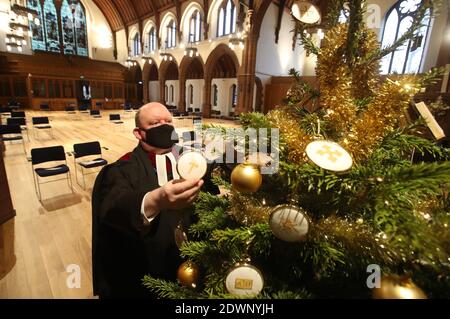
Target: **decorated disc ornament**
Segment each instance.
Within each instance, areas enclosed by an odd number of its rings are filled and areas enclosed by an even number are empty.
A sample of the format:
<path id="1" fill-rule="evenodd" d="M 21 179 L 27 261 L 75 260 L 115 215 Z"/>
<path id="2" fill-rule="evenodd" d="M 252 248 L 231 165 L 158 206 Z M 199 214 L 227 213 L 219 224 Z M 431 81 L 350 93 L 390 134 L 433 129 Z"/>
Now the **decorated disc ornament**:
<path id="1" fill-rule="evenodd" d="M 248 263 L 237 263 L 233 269 L 231 269 L 226 278 L 225 282 L 227 291 L 232 295 L 243 296 L 254 296 L 258 294 L 262 291 L 264 284 L 264 280 L 262 275 L 259 269 Z"/>
<path id="2" fill-rule="evenodd" d="M 314 5 L 313 4 L 306 1 L 295 1 L 292 6 L 291 11 L 294 18 L 303 23 L 310 24 L 314 24 L 319 22 L 321 18 L 320 10 Z"/>
<path id="3" fill-rule="evenodd" d="M 382 276 L 380 283 L 380 288 L 373 289 L 373 295 L 372 293 L 374 299 L 427 299 L 426 294 L 417 286 L 413 282 L 409 277 Z"/>
<path id="4" fill-rule="evenodd" d="M 305 239 L 309 231 L 310 225 L 308 217 L 306 213 L 302 208 L 292 205 L 282 205 L 274 208 L 270 216 L 269 224 L 272 231 L 275 236 L 280 239 L 287 242 L 297 242 Z"/>
<path id="5" fill-rule="evenodd" d="M 180 283 L 184 286 L 192 288 L 196 288 L 199 276 L 199 269 L 197 265 L 193 262 L 191 261 L 186 261 L 179 266 L 177 273 L 177 277 Z"/>
<path id="6" fill-rule="evenodd" d="M 346 172 L 352 167 L 353 163 L 352 157 L 350 155 L 343 147 L 338 144 L 334 142 L 323 140 L 317 140 L 308 144 L 306 148 L 306 153 L 310 161 L 311 161 L 318 166 L 323 169 L 333 172 Z"/>
<path id="7" fill-rule="evenodd" d="M 236 166 L 233 170 L 231 176 L 231 181 L 233 188 L 243 193 L 253 193 L 257 191 L 260 187 L 262 183 L 262 176 L 258 167 L 258 166 L 251 164 L 247 163 L 243 163 Z"/>
<path id="8" fill-rule="evenodd" d="M 195 179 L 199 180 L 206 174 L 207 168 L 207 162 L 204 156 L 200 152 L 194 151 L 189 151 L 183 153 L 179 158 L 177 164 L 177 170 L 181 178 L 186 179 Z"/>

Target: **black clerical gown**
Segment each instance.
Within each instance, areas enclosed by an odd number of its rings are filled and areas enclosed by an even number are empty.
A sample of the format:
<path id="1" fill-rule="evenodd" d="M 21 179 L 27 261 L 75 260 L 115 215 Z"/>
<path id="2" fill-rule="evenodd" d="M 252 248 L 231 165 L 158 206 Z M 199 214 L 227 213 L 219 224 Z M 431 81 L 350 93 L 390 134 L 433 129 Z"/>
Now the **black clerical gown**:
<path id="1" fill-rule="evenodd" d="M 122 159 L 110 165 L 105 166 L 99 174 L 94 185 L 92 199 L 93 226 L 92 241 L 93 281 L 94 294 L 103 297 L 152 297 L 150 291 L 142 285 L 142 279 L 146 274 L 168 280 L 175 280 L 177 269 L 181 262 L 178 248 L 175 243 L 174 230 L 181 221 L 186 232 L 192 220 L 192 208 L 181 210 L 164 210 L 160 212 L 150 225 L 144 225 L 141 210 L 142 201 L 146 193 L 159 187 L 156 171 L 144 150 L 138 145 L 126 160 Z M 205 181 L 206 190 L 218 193 L 218 189 L 211 184 L 210 180 L 206 176 Z"/>

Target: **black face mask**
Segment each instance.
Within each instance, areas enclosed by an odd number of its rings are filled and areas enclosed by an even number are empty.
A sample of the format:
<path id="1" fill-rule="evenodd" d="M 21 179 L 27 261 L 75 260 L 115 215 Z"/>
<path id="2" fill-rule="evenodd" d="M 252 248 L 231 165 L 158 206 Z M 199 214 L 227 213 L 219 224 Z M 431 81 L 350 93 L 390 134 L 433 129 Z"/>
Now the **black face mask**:
<path id="1" fill-rule="evenodd" d="M 159 126 L 147 129 L 148 130 L 140 129 L 146 132 L 146 138 L 145 143 L 151 146 L 156 147 L 162 149 L 167 149 L 172 147 L 176 143 L 178 143 L 178 135 L 175 131 L 174 127 L 172 125 L 164 124 Z"/>

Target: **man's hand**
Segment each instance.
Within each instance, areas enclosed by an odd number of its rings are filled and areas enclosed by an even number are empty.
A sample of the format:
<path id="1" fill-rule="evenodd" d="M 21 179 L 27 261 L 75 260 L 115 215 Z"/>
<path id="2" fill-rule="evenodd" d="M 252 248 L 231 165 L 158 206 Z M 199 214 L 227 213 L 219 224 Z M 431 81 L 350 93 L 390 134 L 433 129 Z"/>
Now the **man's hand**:
<path id="1" fill-rule="evenodd" d="M 155 216 L 161 209 L 181 209 L 190 205 L 194 201 L 200 190 L 200 189 L 204 182 L 203 180 L 184 180 L 173 180 L 161 187 L 149 193 L 146 198 L 145 207 L 145 211 L 148 218 Z"/>

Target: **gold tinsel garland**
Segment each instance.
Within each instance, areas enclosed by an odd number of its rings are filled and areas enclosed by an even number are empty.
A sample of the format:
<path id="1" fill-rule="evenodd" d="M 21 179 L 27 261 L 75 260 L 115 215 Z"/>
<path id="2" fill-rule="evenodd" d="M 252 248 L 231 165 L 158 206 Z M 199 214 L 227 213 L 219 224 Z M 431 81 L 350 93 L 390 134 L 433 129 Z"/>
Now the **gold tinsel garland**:
<path id="1" fill-rule="evenodd" d="M 251 226 L 260 223 L 268 223 L 269 218 L 271 210 L 269 206 L 264 206 L 257 200 L 252 196 L 246 195 L 233 191 L 230 197 L 230 201 L 231 207 L 230 214 L 233 219 L 241 223 L 246 226 Z"/>
<path id="2" fill-rule="evenodd" d="M 282 154 L 288 157 L 284 160 L 297 164 L 301 164 L 305 163 L 305 150 L 307 145 L 312 141 L 312 137 L 302 130 L 295 114 L 286 107 L 273 110 L 268 113 L 267 117 L 271 124 L 271 126 L 280 130 L 280 137 L 287 148 L 287 150 L 282 150 Z"/>
<path id="3" fill-rule="evenodd" d="M 364 58 L 376 50 L 380 46 L 375 33 L 370 30 L 364 30 L 360 39 L 359 48 L 359 57 L 356 64 L 352 70 L 352 95 L 354 99 L 363 99 L 373 95 L 379 83 L 380 79 L 379 73 L 380 67 L 380 61 L 376 60 L 368 61 Z"/>
<path id="4" fill-rule="evenodd" d="M 354 160 L 361 161 L 367 159 L 380 144 L 385 136 L 394 129 L 399 122 L 403 120 L 405 111 L 412 97 L 418 90 L 417 78 L 413 76 L 406 76 L 396 81 L 387 79 L 381 86 L 369 105 L 367 110 L 353 123 L 350 132 L 342 141 L 344 147 L 353 154 Z"/>
<path id="5" fill-rule="evenodd" d="M 356 115 L 356 108 L 352 99 L 352 84 L 350 70 L 346 64 L 344 55 L 346 47 L 348 24 L 340 24 L 340 25 L 328 31 L 322 43 L 321 51 L 318 58 L 316 71 L 321 93 L 320 102 L 322 107 L 327 110 L 330 127 L 335 131 L 343 134 L 349 130 L 348 126 L 353 120 Z"/>

